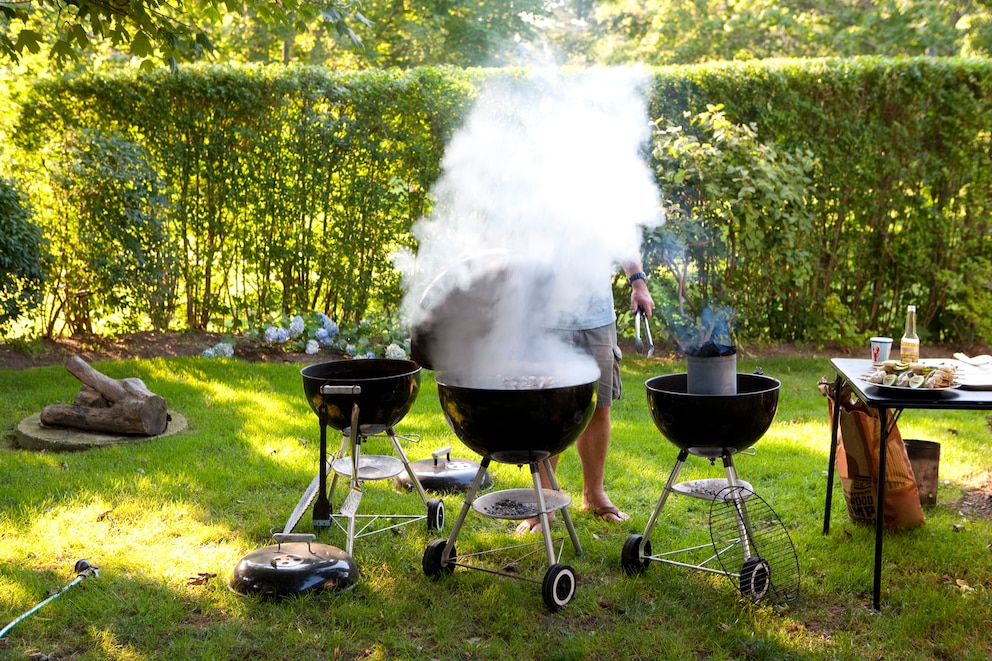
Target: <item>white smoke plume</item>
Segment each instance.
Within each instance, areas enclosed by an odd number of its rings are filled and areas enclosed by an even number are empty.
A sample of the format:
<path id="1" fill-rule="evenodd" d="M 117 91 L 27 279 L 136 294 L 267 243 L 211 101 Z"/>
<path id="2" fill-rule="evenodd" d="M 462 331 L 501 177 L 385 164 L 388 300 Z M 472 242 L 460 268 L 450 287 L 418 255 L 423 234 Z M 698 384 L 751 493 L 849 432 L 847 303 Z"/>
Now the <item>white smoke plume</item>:
<path id="1" fill-rule="evenodd" d="M 419 251 L 394 255 L 394 262 L 405 280 L 404 317 L 415 327 L 429 321 L 443 325 L 443 346 L 433 358 L 434 369 L 499 373 L 510 363 L 576 364 L 575 356 L 566 356 L 544 329 L 558 327 L 589 303 L 591 292 L 607 285 L 618 264 L 640 259 L 642 229 L 663 222 L 659 193 L 642 153 L 650 135 L 646 96 L 648 77 L 638 68 L 602 68 L 567 74 L 549 69 L 492 84 L 481 91 L 464 126 L 451 138 L 442 163 L 443 174 L 432 191 L 436 203 L 433 213 L 413 225 Z M 445 302 L 446 319 L 438 319 L 437 302 Z"/>

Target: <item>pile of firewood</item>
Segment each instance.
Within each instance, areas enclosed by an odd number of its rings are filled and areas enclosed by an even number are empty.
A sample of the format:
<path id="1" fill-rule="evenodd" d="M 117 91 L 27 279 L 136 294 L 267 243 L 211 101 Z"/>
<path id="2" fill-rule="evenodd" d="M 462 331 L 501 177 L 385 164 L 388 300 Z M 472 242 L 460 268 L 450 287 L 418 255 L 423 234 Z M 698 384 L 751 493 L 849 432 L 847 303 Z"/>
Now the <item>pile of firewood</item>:
<path id="1" fill-rule="evenodd" d="M 78 357 L 71 357 L 66 364 L 66 369 L 83 383 L 72 404 L 53 404 L 45 407 L 40 416 L 41 423 L 50 426 L 70 427 L 88 431 L 155 436 L 163 433 L 166 429 L 169 419 L 166 400 L 150 391 L 141 379 L 135 378 L 116 379 L 107 376 L 93 368 Z"/>

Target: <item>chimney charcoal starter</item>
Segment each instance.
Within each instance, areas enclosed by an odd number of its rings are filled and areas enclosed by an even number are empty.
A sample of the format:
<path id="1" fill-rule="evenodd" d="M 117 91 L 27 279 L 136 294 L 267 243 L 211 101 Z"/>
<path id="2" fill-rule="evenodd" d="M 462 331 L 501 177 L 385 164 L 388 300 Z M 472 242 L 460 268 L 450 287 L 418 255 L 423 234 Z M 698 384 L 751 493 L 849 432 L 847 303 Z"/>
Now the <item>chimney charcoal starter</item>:
<path id="1" fill-rule="evenodd" d="M 712 341 L 708 341 L 697 347 L 686 351 L 688 383 L 688 392 L 694 394 L 727 394 L 732 395 L 737 393 L 736 358 L 736 347 L 722 344 Z"/>

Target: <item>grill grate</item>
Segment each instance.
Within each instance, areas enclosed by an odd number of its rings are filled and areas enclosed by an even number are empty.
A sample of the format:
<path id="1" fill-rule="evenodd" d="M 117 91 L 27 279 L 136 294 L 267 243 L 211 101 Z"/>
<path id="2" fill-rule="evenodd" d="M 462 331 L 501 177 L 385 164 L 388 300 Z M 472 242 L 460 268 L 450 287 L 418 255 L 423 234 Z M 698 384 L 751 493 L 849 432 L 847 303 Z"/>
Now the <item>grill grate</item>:
<path id="1" fill-rule="evenodd" d="M 799 594 L 799 566 L 795 550 L 787 531 L 778 516 L 765 501 L 748 488 L 737 486 L 724 488 L 713 501 L 710 512 L 710 529 L 712 541 L 722 568 L 743 595 L 754 600 L 768 599 L 778 603 L 794 600 Z"/>

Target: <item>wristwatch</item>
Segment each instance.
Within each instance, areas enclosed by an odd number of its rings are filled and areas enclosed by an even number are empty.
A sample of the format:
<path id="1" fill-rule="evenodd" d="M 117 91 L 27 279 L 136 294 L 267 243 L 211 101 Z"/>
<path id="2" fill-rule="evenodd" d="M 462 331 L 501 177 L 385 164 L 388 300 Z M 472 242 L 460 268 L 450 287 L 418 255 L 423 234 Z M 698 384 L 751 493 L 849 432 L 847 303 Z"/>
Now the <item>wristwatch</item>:
<path id="1" fill-rule="evenodd" d="M 642 280 L 646 279 L 646 274 L 643 272 L 638 272 L 631 274 L 628 278 L 628 284 L 632 286 L 634 282 L 638 280 Z"/>

